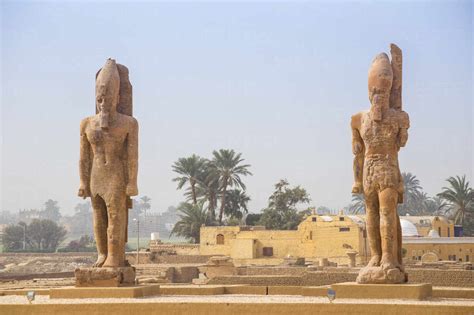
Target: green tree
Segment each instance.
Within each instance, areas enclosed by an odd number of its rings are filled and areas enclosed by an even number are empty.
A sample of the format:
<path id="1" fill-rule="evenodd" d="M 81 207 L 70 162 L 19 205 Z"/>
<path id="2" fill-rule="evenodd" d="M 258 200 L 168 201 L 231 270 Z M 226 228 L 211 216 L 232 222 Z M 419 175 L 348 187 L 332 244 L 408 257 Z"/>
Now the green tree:
<path id="1" fill-rule="evenodd" d="M 24 228 L 25 224 L 21 225 L 20 224 L 16 225 L 9 225 L 4 229 L 2 237 L 3 250 L 7 252 L 12 251 L 17 251 L 23 249 L 23 245 L 25 234 Z M 24 222 L 19 222 L 22 223 Z"/>
<path id="2" fill-rule="evenodd" d="M 27 229 L 28 229 L 29 238 L 32 249 L 45 251 L 54 252 L 62 241 L 64 241 L 66 236 L 67 232 L 64 227 L 60 226 L 55 222 L 50 220 L 41 219 L 34 219 L 30 224 Z"/>
<path id="3" fill-rule="evenodd" d="M 206 160 L 194 154 L 190 157 L 178 159 L 172 166 L 173 171 L 180 175 L 172 180 L 178 183 L 177 189 L 182 189 L 185 184 L 189 184 L 191 189 L 193 205 L 197 204 L 196 186 L 198 179 L 202 172 Z"/>
<path id="4" fill-rule="evenodd" d="M 144 212 L 145 218 L 146 216 L 146 211 L 151 209 L 151 203 L 150 205 L 151 198 L 145 195 L 140 198 L 141 202 L 141 208 Z"/>
<path id="5" fill-rule="evenodd" d="M 353 194 L 352 199 L 352 201 L 349 207 L 349 213 L 356 215 L 357 214 L 364 214 L 366 210 L 365 209 L 365 199 L 363 194 Z"/>
<path id="6" fill-rule="evenodd" d="M 470 186 L 467 180 L 465 175 L 463 176 L 450 177 L 446 180 L 450 185 L 447 187 L 443 187 L 441 193 L 437 194 L 437 196 L 447 201 L 452 207 L 452 217 L 456 224 L 464 225 L 464 220 L 467 216 L 472 215 L 473 210 L 474 206 L 474 191 Z"/>
<path id="7" fill-rule="evenodd" d="M 222 224 L 222 220 L 226 204 L 227 190 L 228 187 L 236 187 L 245 190 L 245 185 L 242 180 L 241 176 L 253 175 L 248 169 L 251 166 L 247 164 L 240 164 L 245 160 L 241 157 L 241 153 L 237 153 L 233 150 L 221 149 L 218 151 L 213 151 L 213 157 L 211 165 L 211 171 L 216 179 L 217 177 L 221 194 L 221 202 L 219 214 L 219 224 Z"/>
<path id="8" fill-rule="evenodd" d="M 254 226 L 259 224 L 260 218 L 261 220 L 262 214 L 260 213 L 248 213 L 245 219 L 245 224 L 250 226 Z"/>
<path id="9" fill-rule="evenodd" d="M 408 214 L 413 215 L 418 215 L 422 212 L 423 204 L 423 196 L 421 195 L 422 187 L 420 186 L 420 182 L 415 175 L 411 174 L 410 172 L 406 173 L 405 172 L 401 174 L 404 184 L 404 199 L 402 204 L 398 205 L 398 210 L 400 215 L 404 215 Z"/>
<path id="10" fill-rule="evenodd" d="M 218 175 L 213 170 L 212 164 L 209 160 L 205 160 L 202 170 L 198 175 L 197 179 L 197 183 L 195 189 L 195 194 L 198 200 L 199 201 L 207 203 L 207 207 L 210 218 L 212 221 L 216 221 L 216 212 L 218 199 L 220 195 L 219 188 Z M 185 196 L 187 201 L 193 201 L 193 192 L 190 186 L 186 191 Z"/>
<path id="11" fill-rule="evenodd" d="M 440 215 L 445 214 L 445 212 L 450 210 L 450 205 L 443 199 L 437 196 L 429 198 L 425 201 L 425 205 L 426 213 L 430 215 Z"/>
<path id="12" fill-rule="evenodd" d="M 225 210 L 224 211 L 225 215 L 231 218 L 239 219 L 239 220 L 243 218 L 244 213 L 248 213 L 248 209 L 247 205 L 250 200 L 250 198 L 245 192 L 238 189 L 233 189 L 226 192 L 227 193 Z"/>
<path id="13" fill-rule="evenodd" d="M 207 213 L 203 202 L 198 202 L 196 205 L 184 202 L 177 207 L 179 220 L 174 226 L 171 232 L 170 236 L 173 235 L 182 236 L 188 239 L 190 239 L 195 243 L 199 243 L 200 239 L 200 227 L 209 223 L 210 223 L 210 218 Z"/>
<path id="14" fill-rule="evenodd" d="M 289 230 L 296 229 L 299 224 L 307 212 L 303 211 L 299 212 L 296 208 L 298 204 L 305 203 L 309 203 L 310 199 L 305 189 L 298 186 L 290 189 L 288 181 L 281 179 L 275 186 L 275 190 L 269 198 L 269 204 L 267 208 L 263 209 L 259 224 L 263 225 L 268 229 L 276 229 Z"/>
<path id="15" fill-rule="evenodd" d="M 58 202 L 51 199 L 49 199 L 45 202 L 44 207 L 44 208 L 40 213 L 40 219 L 50 220 L 54 222 L 58 223 L 61 217 L 60 210 L 59 205 L 58 207 Z"/>

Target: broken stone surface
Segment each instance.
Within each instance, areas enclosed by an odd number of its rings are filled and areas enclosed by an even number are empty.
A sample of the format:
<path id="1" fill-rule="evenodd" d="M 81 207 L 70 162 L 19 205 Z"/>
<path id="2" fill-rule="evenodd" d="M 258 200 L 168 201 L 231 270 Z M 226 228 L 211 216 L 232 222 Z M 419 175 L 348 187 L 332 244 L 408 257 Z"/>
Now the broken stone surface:
<path id="1" fill-rule="evenodd" d="M 404 283 L 408 281 L 407 274 L 399 269 L 395 268 L 384 271 L 382 267 L 378 266 L 379 267 L 366 267 L 361 270 L 356 280 L 357 283 L 362 284 L 397 284 Z"/>
<path id="2" fill-rule="evenodd" d="M 134 267 L 107 267 L 97 268 L 91 267 L 93 268 L 77 268 L 75 271 L 76 287 L 113 287 L 128 286 L 135 285 L 135 277 L 136 273 Z"/>

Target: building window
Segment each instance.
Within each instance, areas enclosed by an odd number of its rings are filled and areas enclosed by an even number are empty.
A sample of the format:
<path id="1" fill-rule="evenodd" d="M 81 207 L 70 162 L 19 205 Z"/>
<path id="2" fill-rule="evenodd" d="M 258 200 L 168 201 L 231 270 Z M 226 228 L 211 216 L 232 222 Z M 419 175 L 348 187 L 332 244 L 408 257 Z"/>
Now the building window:
<path id="1" fill-rule="evenodd" d="M 339 217 L 339 221 L 344 221 L 344 217 Z"/>
<path id="2" fill-rule="evenodd" d="M 447 231 L 447 236 L 450 237 L 450 230 L 448 226 Z"/>
<path id="3" fill-rule="evenodd" d="M 316 217 L 312 217 L 312 222 L 316 222 L 317 220 L 317 218 Z"/>
<path id="4" fill-rule="evenodd" d="M 220 234 L 218 234 L 216 238 L 216 244 L 219 245 L 224 245 L 224 235 Z"/>
<path id="5" fill-rule="evenodd" d="M 339 230 L 339 232 L 346 232 L 350 231 L 350 228 L 348 227 L 340 227 Z"/>
<path id="6" fill-rule="evenodd" d="M 468 259 L 470 259 L 469 255 L 466 255 L 466 262 L 467 262 L 471 261 Z"/>
<path id="7" fill-rule="evenodd" d="M 412 260 L 416 260 L 416 256 L 412 256 Z"/>
<path id="8" fill-rule="evenodd" d="M 438 227 L 438 233 L 440 237 L 442 236 L 441 233 L 441 227 Z"/>
<path id="9" fill-rule="evenodd" d="M 451 256 L 453 257 L 453 261 L 456 261 L 456 255 Z"/>
<path id="10" fill-rule="evenodd" d="M 269 257 L 273 256 L 273 247 L 263 247 L 263 256 Z"/>
<path id="11" fill-rule="evenodd" d="M 309 239 L 312 240 L 313 238 L 313 233 L 311 230 L 309 234 Z"/>

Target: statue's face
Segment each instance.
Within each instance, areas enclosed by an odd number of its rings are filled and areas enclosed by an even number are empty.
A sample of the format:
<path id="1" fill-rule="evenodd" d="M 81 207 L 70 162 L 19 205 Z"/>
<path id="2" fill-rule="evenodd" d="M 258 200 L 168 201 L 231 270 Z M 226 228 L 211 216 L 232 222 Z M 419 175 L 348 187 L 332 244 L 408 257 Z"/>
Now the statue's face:
<path id="1" fill-rule="evenodd" d="M 112 89 L 108 90 L 106 86 L 104 85 L 100 85 L 97 92 L 96 97 L 96 106 L 99 112 L 109 113 L 115 111 L 116 109 L 117 104 L 118 100 L 118 93 L 113 93 Z"/>

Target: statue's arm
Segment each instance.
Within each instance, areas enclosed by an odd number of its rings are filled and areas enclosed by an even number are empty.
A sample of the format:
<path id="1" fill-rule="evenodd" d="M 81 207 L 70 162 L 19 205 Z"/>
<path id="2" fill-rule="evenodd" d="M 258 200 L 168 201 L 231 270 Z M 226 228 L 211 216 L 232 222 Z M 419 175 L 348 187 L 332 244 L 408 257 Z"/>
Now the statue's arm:
<path id="1" fill-rule="evenodd" d="M 128 182 L 127 186 L 126 191 L 127 196 L 134 196 L 138 195 L 137 179 L 138 169 L 138 123 L 135 118 L 131 117 L 129 131 L 127 137 L 127 153 L 128 159 L 127 163 L 128 167 Z"/>
<path id="2" fill-rule="evenodd" d="M 406 112 L 402 111 L 400 115 L 400 120 L 399 124 L 400 128 L 398 137 L 399 147 L 403 147 L 406 145 L 408 138 L 408 130 L 410 126 L 409 116 Z"/>
<path id="3" fill-rule="evenodd" d="M 90 181 L 92 162 L 92 153 L 91 146 L 87 138 L 86 131 L 88 123 L 88 117 L 87 119 L 82 120 L 80 126 L 80 159 L 79 163 L 80 179 L 80 187 L 78 192 L 78 196 L 85 198 L 91 196 L 90 187 Z"/>
<path id="4" fill-rule="evenodd" d="M 354 115 L 351 119 L 352 141 L 352 150 L 354 155 L 355 155 L 353 163 L 354 180 L 354 184 L 352 188 L 352 193 L 362 193 L 362 180 L 363 174 L 364 154 L 364 150 L 365 150 L 362 138 L 359 131 L 361 123 L 361 113 Z"/>

